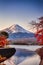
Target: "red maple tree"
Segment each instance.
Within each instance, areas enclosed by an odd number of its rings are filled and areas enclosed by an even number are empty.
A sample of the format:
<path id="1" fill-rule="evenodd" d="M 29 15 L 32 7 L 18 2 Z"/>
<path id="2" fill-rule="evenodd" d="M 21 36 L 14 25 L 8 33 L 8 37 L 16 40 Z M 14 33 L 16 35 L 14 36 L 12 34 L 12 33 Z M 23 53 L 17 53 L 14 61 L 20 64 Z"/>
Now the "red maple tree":
<path id="1" fill-rule="evenodd" d="M 0 36 L 0 46 L 2 46 L 2 47 L 6 45 L 7 44 L 7 40 L 4 36 Z"/>
<path id="2" fill-rule="evenodd" d="M 33 21 L 32 20 L 32 25 L 35 26 L 36 30 L 35 36 L 37 40 L 37 43 L 38 41 L 40 45 L 43 45 L 43 17 L 39 17 L 41 18 L 37 18 L 39 19 L 39 23 L 37 23 Z"/>

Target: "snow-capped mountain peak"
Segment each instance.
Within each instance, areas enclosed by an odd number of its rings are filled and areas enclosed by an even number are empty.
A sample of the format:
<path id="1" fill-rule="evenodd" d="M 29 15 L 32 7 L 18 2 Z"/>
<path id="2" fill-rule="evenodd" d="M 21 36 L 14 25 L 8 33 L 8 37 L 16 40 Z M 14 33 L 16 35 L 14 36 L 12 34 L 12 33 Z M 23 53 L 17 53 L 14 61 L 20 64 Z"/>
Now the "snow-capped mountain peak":
<path id="1" fill-rule="evenodd" d="M 3 29 L 9 33 L 12 33 L 23 32 L 23 33 L 26 32 L 28 33 L 30 31 L 25 30 L 25 29 L 17 24 L 14 24 L 8 28 L 5 29 Z"/>

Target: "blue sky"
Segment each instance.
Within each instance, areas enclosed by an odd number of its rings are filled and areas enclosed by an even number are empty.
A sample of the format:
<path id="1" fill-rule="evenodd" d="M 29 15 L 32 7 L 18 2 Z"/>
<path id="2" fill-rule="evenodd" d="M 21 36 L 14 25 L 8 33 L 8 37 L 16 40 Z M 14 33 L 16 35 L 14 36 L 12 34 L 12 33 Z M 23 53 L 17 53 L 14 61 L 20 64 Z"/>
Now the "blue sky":
<path id="1" fill-rule="evenodd" d="M 32 21 L 33 20 L 35 20 L 40 17 L 43 16 L 43 0 L 0 0 L 0 30 L 10 26 L 14 24 L 18 24 L 25 28 L 25 29 L 29 30 L 30 29 L 28 25 L 28 23 Z"/>

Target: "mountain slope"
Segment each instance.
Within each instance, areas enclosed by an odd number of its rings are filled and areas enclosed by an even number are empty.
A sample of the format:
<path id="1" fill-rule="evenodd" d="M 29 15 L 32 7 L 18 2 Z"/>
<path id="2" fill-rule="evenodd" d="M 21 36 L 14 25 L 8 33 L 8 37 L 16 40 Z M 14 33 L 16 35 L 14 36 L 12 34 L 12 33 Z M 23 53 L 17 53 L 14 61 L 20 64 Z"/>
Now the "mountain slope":
<path id="1" fill-rule="evenodd" d="M 9 38 L 12 39 L 24 38 L 30 38 L 34 37 L 34 34 L 32 33 L 20 32 L 16 32 L 18 33 L 14 33 L 10 34 Z"/>
<path id="2" fill-rule="evenodd" d="M 3 29 L 9 33 L 13 33 L 20 32 L 25 32 L 29 33 L 30 32 L 26 30 L 22 27 L 16 24 L 13 25 L 8 28 L 5 29 Z"/>
<path id="3" fill-rule="evenodd" d="M 26 41 L 36 39 L 34 37 L 34 33 L 31 32 L 26 30 L 20 26 L 18 25 L 13 24 L 15 25 L 13 25 L 8 28 L 4 29 L 6 31 L 9 33 L 9 38 L 7 39 L 12 40 L 15 42 L 15 41 L 20 42 L 18 41 L 24 42 L 28 42 Z"/>

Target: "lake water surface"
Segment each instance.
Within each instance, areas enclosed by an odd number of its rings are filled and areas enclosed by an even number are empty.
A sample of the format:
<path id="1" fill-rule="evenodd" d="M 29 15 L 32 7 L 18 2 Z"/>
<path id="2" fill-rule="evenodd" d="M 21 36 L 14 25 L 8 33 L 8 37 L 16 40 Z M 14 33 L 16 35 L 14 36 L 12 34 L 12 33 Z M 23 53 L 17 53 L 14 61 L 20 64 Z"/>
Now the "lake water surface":
<path id="1" fill-rule="evenodd" d="M 15 65 L 39 65 L 40 59 L 40 58 L 34 51 L 37 49 L 43 47 L 41 46 L 37 46 L 37 45 L 35 46 L 31 45 L 33 46 L 29 45 L 31 46 L 23 45 L 10 45 L 8 46 L 12 47 L 16 49 L 16 52 L 14 56 L 13 55 L 11 59 L 13 63 L 12 64 Z M 10 65 L 11 65 L 11 64 L 7 64 Z"/>

